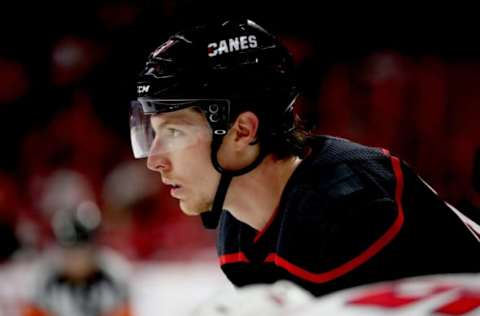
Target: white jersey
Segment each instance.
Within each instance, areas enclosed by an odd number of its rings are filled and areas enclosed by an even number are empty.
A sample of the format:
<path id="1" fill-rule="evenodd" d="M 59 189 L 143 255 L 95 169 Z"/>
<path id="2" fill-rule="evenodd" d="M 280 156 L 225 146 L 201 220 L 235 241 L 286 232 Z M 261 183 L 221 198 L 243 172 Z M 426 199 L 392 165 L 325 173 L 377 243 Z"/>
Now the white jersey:
<path id="1" fill-rule="evenodd" d="M 296 312 L 294 316 L 315 316 L 324 315 L 347 316 L 373 316 L 386 315 L 393 316 L 450 315 L 480 315 L 480 274 L 452 274 L 448 275 L 437 275 L 408 278 L 395 281 L 377 283 L 336 292 L 317 299 L 314 304 L 308 305 Z"/>
<path id="2" fill-rule="evenodd" d="M 275 315 L 279 315 L 285 312 L 292 312 L 300 307 L 313 301 L 314 297 L 310 293 L 293 283 L 281 280 L 273 284 L 256 284 L 247 286 L 237 289 L 234 293 L 226 292 L 214 295 L 210 299 L 199 306 L 189 315 L 194 316 L 255 316 L 260 315 L 264 316 Z"/>

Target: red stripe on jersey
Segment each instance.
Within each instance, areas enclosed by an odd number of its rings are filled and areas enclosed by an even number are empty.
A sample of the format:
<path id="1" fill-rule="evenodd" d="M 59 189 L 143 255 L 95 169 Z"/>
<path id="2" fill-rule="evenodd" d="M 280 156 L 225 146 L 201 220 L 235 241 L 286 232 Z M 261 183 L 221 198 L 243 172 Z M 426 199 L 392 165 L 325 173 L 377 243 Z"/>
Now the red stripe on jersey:
<path id="1" fill-rule="evenodd" d="M 401 202 L 404 182 L 400 163 L 399 159 L 395 157 L 391 157 L 392 164 L 396 180 L 396 187 L 395 196 L 398 214 L 396 219 L 390 228 L 376 241 L 362 253 L 350 261 L 343 264 L 336 268 L 326 272 L 320 273 L 313 273 L 299 267 L 289 262 L 275 253 L 269 254 L 265 260 L 265 262 L 272 262 L 276 265 L 283 268 L 292 274 L 308 281 L 315 283 L 323 283 L 328 282 L 349 272 L 364 263 L 392 241 L 395 236 L 399 233 L 404 221 L 403 207 Z"/>
<path id="2" fill-rule="evenodd" d="M 249 261 L 248 259 L 243 252 L 237 252 L 239 253 L 227 254 L 223 255 L 219 257 L 220 265 L 232 263 L 244 262 L 248 263 Z"/>

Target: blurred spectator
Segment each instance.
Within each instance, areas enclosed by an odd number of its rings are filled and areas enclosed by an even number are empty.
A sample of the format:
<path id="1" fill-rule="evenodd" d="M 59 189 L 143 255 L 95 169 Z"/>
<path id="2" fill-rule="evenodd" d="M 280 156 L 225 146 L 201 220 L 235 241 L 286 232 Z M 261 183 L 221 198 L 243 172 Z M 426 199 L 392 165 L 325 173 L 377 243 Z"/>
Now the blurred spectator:
<path id="1" fill-rule="evenodd" d="M 23 170 L 30 181 L 48 176 L 52 172 L 60 168 L 68 168 L 81 173 L 85 176 L 93 187 L 94 194 L 99 194 L 104 175 L 109 166 L 109 162 L 113 159 L 119 159 L 114 155 L 118 154 L 119 142 L 115 134 L 104 127 L 96 114 L 87 91 L 81 90 L 73 92 L 72 103 L 66 108 L 55 116 L 46 127 L 33 130 L 25 139 L 23 149 Z"/>
<path id="2" fill-rule="evenodd" d="M 29 208 L 22 212 L 17 230 L 22 243 L 23 248 L 20 256 L 28 258 L 43 251 L 48 247 L 52 240 L 53 234 L 50 223 L 50 219 L 57 210 L 66 210 L 71 209 L 80 203 L 85 200 L 95 201 L 95 196 L 90 183 L 85 176 L 80 173 L 70 169 L 59 169 L 44 175 L 34 175 L 30 180 L 28 191 L 31 204 Z"/>
<path id="3" fill-rule="evenodd" d="M 159 200 L 154 198 L 159 192 L 158 180 L 150 173 L 146 172 L 135 163 L 127 161 L 116 166 L 112 170 L 106 177 L 103 186 L 102 194 L 103 208 L 105 212 L 105 223 L 99 237 L 101 243 L 122 252 L 130 258 L 146 258 L 150 256 L 155 249 L 152 249 L 152 244 L 158 244 L 159 240 L 158 232 L 154 231 L 152 226 L 156 223 L 160 225 L 155 219 L 156 212 L 169 208 L 167 204 L 161 204 Z M 135 227 L 134 218 L 137 216 L 149 216 L 150 221 L 137 232 Z M 142 233 L 149 235 L 148 241 L 151 245 L 144 245 L 135 243 L 135 237 Z M 138 206 L 143 203 L 145 206 L 140 209 Z"/>
<path id="4" fill-rule="evenodd" d="M 46 252 L 45 265 L 39 268 L 38 281 L 31 296 L 31 300 L 23 307 L 23 315 L 28 316 L 125 316 L 132 315 L 129 296 L 128 283 L 123 264 L 119 261 L 112 261 L 95 245 L 95 235 L 101 223 L 101 214 L 95 203 L 85 200 L 72 208 L 66 209 L 59 209 L 52 215 L 52 226 L 58 248 L 54 251 Z"/>
<path id="5" fill-rule="evenodd" d="M 402 155 L 406 161 L 422 172 L 425 179 L 439 190 L 440 195 L 455 204 L 465 197 L 469 189 L 473 163 L 472 159 L 475 148 L 479 145 L 480 127 L 477 121 L 480 116 L 480 95 L 475 87 L 480 83 L 478 65 L 474 63 L 459 63 L 438 57 L 426 55 L 417 57 L 404 55 L 394 51 L 384 51 L 371 54 L 351 62 L 341 62 L 331 65 L 322 83 L 318 100 L 318 122 L 319 132 L 343 137 L 371 145 L 388 148 L 394 152 Z"/>
<path id="6" fill-rule="evenodd" d="M 117 165 L 107 176 L 104 183 L 102 195 L 105 213 L 105 224 L 100 235 L 100 239 L 102 243 L 123 252 L 132 258 L 139 259 L 153 259 L 161 257 L 166 254 L 167 258 L 173 258 L 176 252 L 191 252 L 195 250 L 214 245 L 214 237 L 200 227 L 196 219 L 182 216 L 177 204 L 170 196 L 168 189 L 161 182 L 160 176 L 146 169 L 143 161 L 126 161 Z"/>
<path id="7" fill-rule="evenodd" d="M 86 177 L 80 173 L 73 170 L 65 169 L 59 169 L 44 179 L 44 183 L 40 189 L 41 195 L 37 197 L 38 205 L 39 208 L 47 218 L 49 218 L 54 215 L 57 210 L 63 210 L 70 209 L 84 200 L 94 200 L 95 198 L 92 188 Z"/>
<path id="8" fill-rule="evenodd" d="M 57 86 L 65 86 L 70 84 L 77 83 L 92 71 L 104 54 L 102 48 L 90 39 L 81 38 L 73 36 L 65 36 L 57 41 L 54 45 L 51 58 L 51 67 L 52 83 Z"/>

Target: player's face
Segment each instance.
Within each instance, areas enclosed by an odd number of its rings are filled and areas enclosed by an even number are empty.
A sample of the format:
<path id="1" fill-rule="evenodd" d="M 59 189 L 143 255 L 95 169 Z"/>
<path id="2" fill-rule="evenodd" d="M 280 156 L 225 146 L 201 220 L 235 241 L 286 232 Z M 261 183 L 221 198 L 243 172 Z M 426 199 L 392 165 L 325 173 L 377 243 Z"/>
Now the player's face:
<path id="1" fill-rule="evenodd" d="M 87 245 L 78 245 L 78 246 L 62 248 L 63 258 L 62 256 L 63 267 L 64 273 L 69 277 L 75 279 L 82 279 L 88 277 L 92 272 L 95 268 L 95 254 L 94 250 L 91 246 Z"/>
<path id="2" fill-rule="evenodd" d="M 155 132 L 155 139 L 151 148 L 147 163 L 148 168 L 161 173 L 162 181 L 171 188 L 170 193 L 173 197 L 179 200 L 180 207 L 185 214 L 192 215 L 197 215 L 210 209 L 212 205 L 220 175 L 214 168 L 211 162 L 210 157 L 211 131 L 203 114 L 189 108 L 183 110 L 151 116 L 151 125 Z"/>

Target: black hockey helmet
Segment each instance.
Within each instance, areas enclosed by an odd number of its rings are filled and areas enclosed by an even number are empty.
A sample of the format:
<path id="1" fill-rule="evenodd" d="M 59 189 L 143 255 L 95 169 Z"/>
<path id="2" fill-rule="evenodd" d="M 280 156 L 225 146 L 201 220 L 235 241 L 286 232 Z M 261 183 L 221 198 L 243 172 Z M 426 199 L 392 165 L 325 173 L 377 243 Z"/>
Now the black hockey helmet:
<path id="1" fill-rule="evenodd" d="M 144 69 L 139 76 L 137 86 L 137 100 L 132 103 L 130 119 L 132 146 L 136 158 L 148 157 L 154 136 L 148 116 L 160 113 L 175 111 L 194 106 L 202 109 L 212 130 L 212 143 L 211 158 L 213 166 L 223 175 L 218 189 L 213 208 L 217 210 L 221 208 L 231 177 L 246 173 L 253 169 L 262 161 L 266 154 L 260 145 L 261 153 L 254 163 L 241 170 L 224 170 L 217 161 L 217 151 L 233 120 L 243 111 L 251 111 L 259 116 L 261 127 L 272 135 L 281 135 L 291 130 L 294 123 L 293 104 L 297 95 L 297 90 L 295 85 L 293 60 L 287 50 L 277 38 L 252 21 L 244 19 L 239 19 L 200 26 L 174 34 L 169 39 L 150 54 Z"/>
<path id="2" fill-rule="evenodd" d="M 174 111 L 195 105 L 204 109 L 208 121 L 215 135 L 224 135 L 228 129 L 228 125 L 240 111 L 250 110 L 259 115 L 273 133 L 279 133 L 283 129 L 291 128 L 293 118 L 292 105 L 297 93 L 294 81 L 293 62 L 289 53 L 274 36 L 250 20 L 230 20 L 225 22 L 201 26 L 174 34 L 169 39 L 150 54 L 143 71 L 139 75 L 137 88 L 138 96 L 137 109 L 132 109 L 132 127 L 145 122 L 138 117 L 138 113 L 151 114 Z M 132 137 L 136 157 L 144 157 L 148 156 L 149 133 L 142 135 L 143 131 L 138 128 Z"/>

